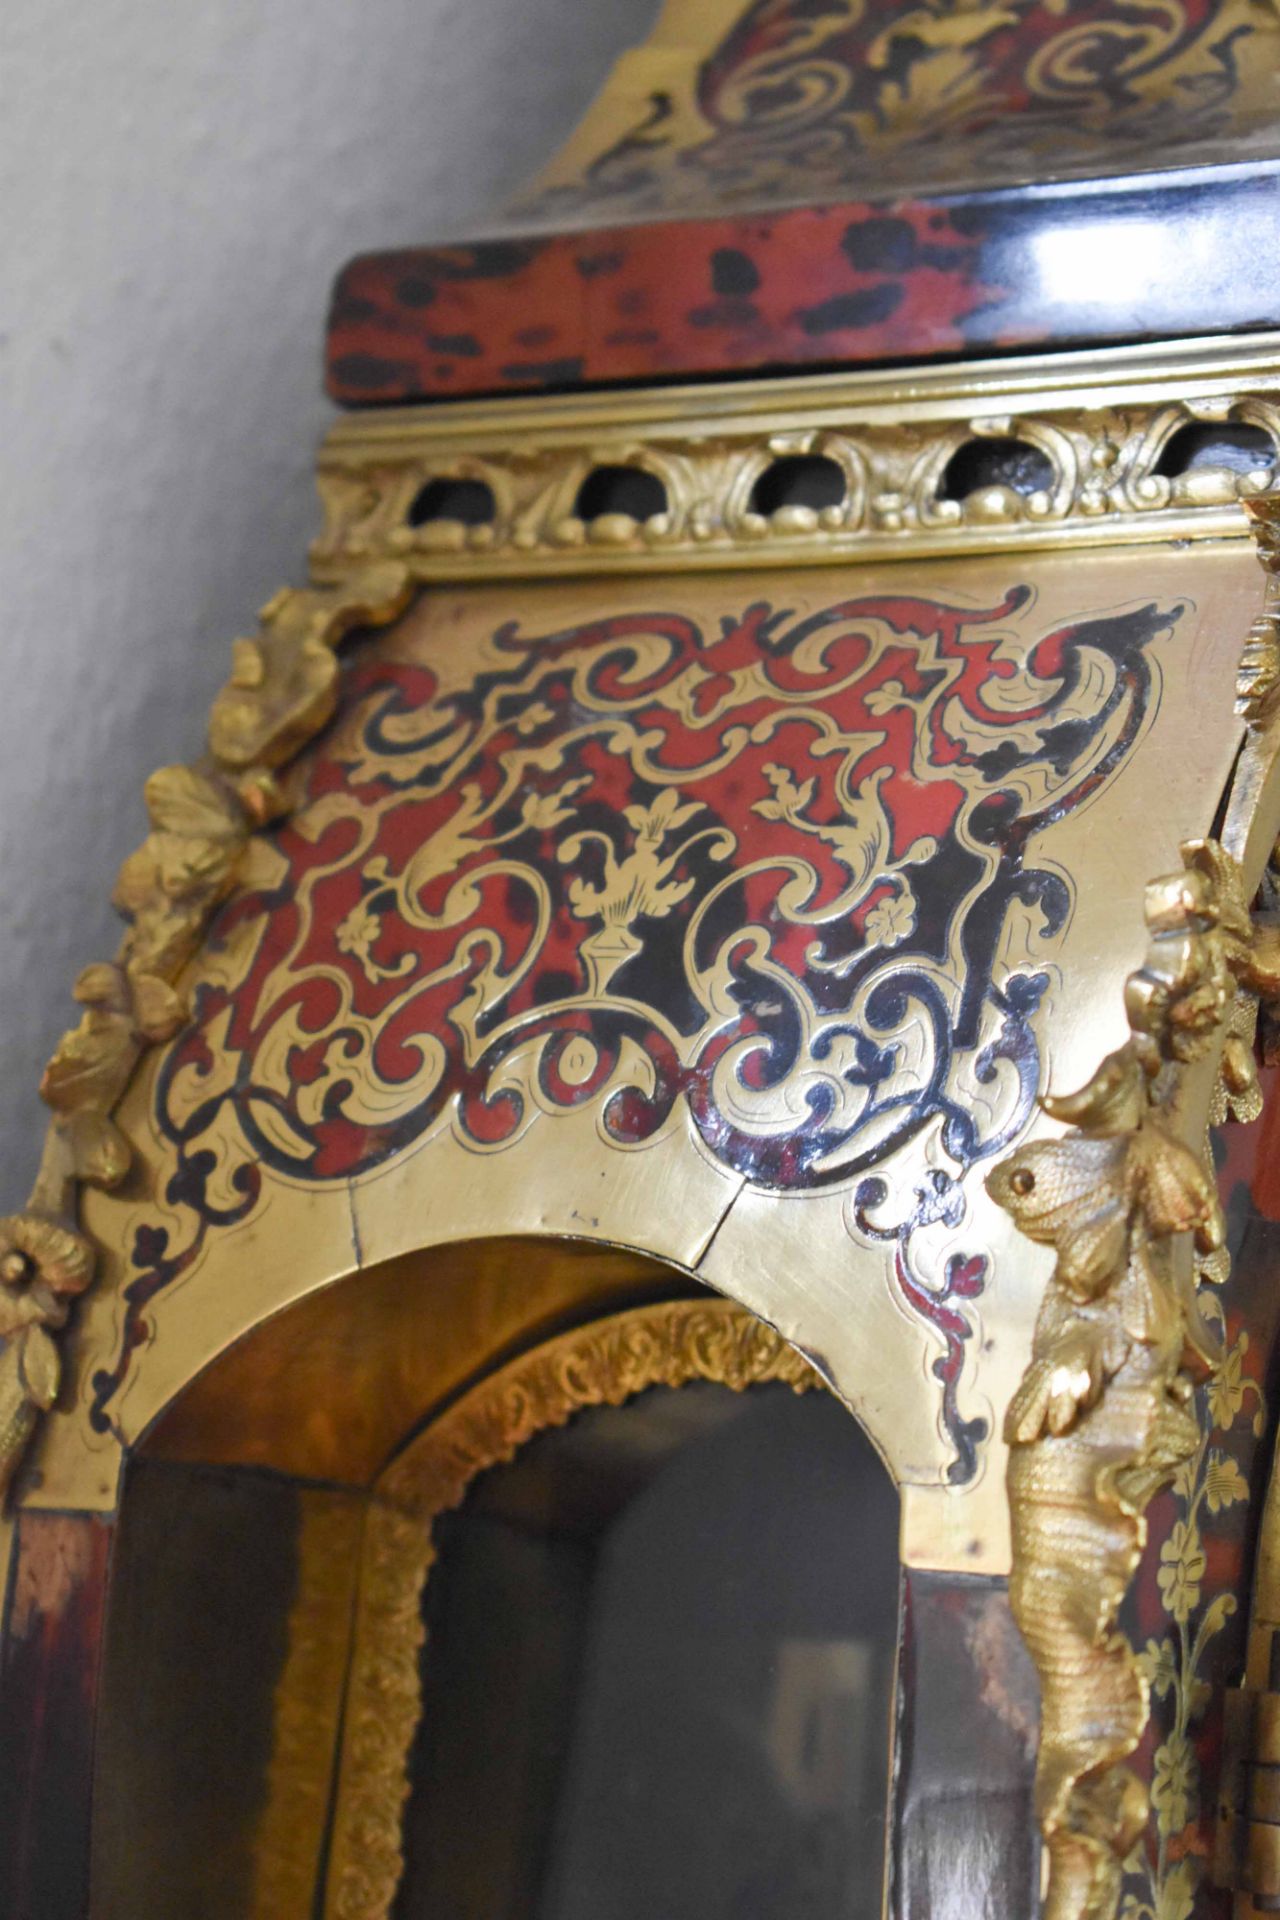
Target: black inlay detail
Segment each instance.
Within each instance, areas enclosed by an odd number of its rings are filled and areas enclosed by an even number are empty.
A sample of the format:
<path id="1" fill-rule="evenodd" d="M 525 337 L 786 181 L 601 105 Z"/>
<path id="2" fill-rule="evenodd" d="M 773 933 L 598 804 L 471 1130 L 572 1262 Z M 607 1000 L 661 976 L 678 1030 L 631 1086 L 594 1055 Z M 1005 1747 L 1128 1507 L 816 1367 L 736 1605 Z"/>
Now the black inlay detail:
<path id="1" fill-rule="evenodd" d="M 519 384 L 537 384 L 548 386 L 572 385 L 581 381 L 584 375 L 584 362 L 580 356 L 541 361 L 508 363 L 500 368 L 502 379 Z"/>
<path id="2" fill-rule="evenodd" d="M 432 352 L 447 356 L 463 358 L 476 358 L 482 355 L 483 349 L 473 334 L 467 333 L 435 334 L 430 332 L 426 337 L 427 345 Z"/>
<path id="3" fill-rule="evenodd" d="M 711 274 L 713 290 L 717 295 L 732 296 L 748 296 L 758 290 L 761 276 L 749 255 L 739 248 L 718 248 L 711 254 Z"/>
<path id="4" fill-rule="evenodd" d="M 425 308 L 433 303 L 438 296 L 438 290 L 434 282 L 430 279 L 414 275 L 405 275 L 397 282 L 395 291 L 397 299 L 407 307 L 415 309 Z"/>
<path id="5" fill-rule="evenodd" d="M 859 271 L 903 272 L 916 263 L 917 241 L 915 231 L 907 220 L 895 217 L 878 217 L 850 223 L 842 237 L 841 246 L 852 266 Z"/>
<path id="6" fill-rule="evenodd" d="M 339 385 L 361 391 L 375 391 L 389 387 L 400 387 L 417 382 L 417 369 L 410 363 L 361 352 L 354 352 L 337 357 L 332 366 L 332 376 Z"/>
<path id="7" fill-rule="evenodd" d="M 801 326 L 807 334 L 813 335 L 847 329 L 858 329 L 886 321 L 896 311 L 904 296 L 903 286 L 896 282 L 887 282 L 878 286 L 835 296 L 812 307 L 800 311 L 797 316 Z"/>

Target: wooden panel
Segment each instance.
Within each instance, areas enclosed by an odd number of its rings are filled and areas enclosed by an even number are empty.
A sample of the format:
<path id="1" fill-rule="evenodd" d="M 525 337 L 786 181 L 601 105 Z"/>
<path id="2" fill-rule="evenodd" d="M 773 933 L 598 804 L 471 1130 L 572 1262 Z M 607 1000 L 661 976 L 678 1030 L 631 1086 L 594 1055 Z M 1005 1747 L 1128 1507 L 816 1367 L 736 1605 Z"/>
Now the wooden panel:
<path id="1" fill-rule="evenodd" d="M 309 1920 L 327 1805 L 330 1769 L 347 1647 L 345 1631 L 331 1632 L 307 1592 L 308 1506 L 339 1503 L 351 1511 L 348 1575 L 336 1602 L 348 1622 L 360 1507 L 353 1496 L 311 1491 L 268 1476 L 139 1462 L 127 1477 L 104 1663 L 93 1863 L 93 1920 L 229 1920 Z M 296 1657 L 299 1631 L 330 1650 L 317 1661 L 314 1646 Z M 299 1677 L 305 1678 L 311 1701 L 297 1699 Z M 291 1833 L 282 1831 L 281 1811 L 290 1812 Z"/>
<path id="2" fill-rule="evenodd" d="M 907 1571 L 904 1577 L 903 1630 L 900 1654 L 898 1739 L 892 1829 L 891 1920 L 1030 1920 L 1038 1912 L 1040 1848 L 1032 1801 L 1038 1715 L 1038 1682 L 1008 1606 L 1007 1582 Z"/>
<path id="3" fill-rule="evenodd" d="M 7 1920 L 84 1920 L 87 1910 L 94 1733 L 111 1527 L 103 1518 L 57 1513 L 20 1515 L 0 1680 L 0 1908 Z"/>

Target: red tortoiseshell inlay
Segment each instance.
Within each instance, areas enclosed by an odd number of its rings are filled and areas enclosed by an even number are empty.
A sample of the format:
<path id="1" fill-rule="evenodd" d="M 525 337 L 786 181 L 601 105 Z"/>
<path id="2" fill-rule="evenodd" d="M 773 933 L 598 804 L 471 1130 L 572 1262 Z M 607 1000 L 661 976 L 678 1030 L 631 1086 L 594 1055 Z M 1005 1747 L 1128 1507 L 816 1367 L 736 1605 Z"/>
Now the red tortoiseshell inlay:
<path id="1" fill-rule="evenodd" d="M 747 219 L 723 219 L 368 255 L 352 263 L 338 281 L 329 326 L 329 387 L 340 403 L 561 386 L 792 363 L 888 357 L 897 353 L 959 351 L 965 346 L 964 317 L 995 294 L 978 280 L 980 242 L 960 232 L 945 212 L 919 204 L 884 214 L 842 207 Z"/>
<path id="2" fill-rule="evenodd" d="M 1280 318 L 1280 198 L 1275 167 L 1217 169 L 948 199 L 853 204 L 413 249 L 362 256 L 346 267 L 335 287 L 327 345 L 328 392 L 342 405 L 360 406 L 616 383 L 864 364 L 1019 346 L 1162 337 L 1276 323 Z M 1197 260 L 1232 259 L 1231 276 L 1195 270 Z"/>

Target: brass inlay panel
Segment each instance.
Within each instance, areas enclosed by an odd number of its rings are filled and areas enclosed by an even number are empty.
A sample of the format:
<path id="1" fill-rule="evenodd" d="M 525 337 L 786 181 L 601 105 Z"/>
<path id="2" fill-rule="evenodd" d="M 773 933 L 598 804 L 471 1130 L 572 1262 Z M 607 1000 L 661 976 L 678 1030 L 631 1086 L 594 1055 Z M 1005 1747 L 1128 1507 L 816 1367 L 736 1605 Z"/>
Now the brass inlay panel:
<path id="1" fill-rule="evenodd" d="M 132 1166 L 133 1146 L 112 1116 L 146 1048 L 173 1037 L 188 1016 L 178 980 L 200 947 L 208 920 L 233 887 L 254 832 L 286 810 L 275 774 L 330 719 L 337 701 L 337 645 L 354 627 L 384 624 L 406 608 L 413 588 L 405 568 L 395 565 L 353 570 L 337 587 L 281 591 L 263 608 L 259 637 L 235 642 L 231 680 L 213 705 L 207 754 L 197 765 L 162 767 L 145 784 L 149 836 L 119 869 L 112 901 L 128 924 L 115 961 L 84 967 L 72 990 L 85 1014 L 62 1038 L 45 1070 L 40 1091 L 54 1115 L 25 1211 L 0 1220 L 0 1500 L 4 1500 L 40 1417 L 56 1402 L 63 1378 L 60 1350 L 52 1335 L 65 1326 L 74 1301 L 93 1280 L 97 1253 L 78 1225 L 81 1186 L 110 1191 L 120 1186 Z"/>

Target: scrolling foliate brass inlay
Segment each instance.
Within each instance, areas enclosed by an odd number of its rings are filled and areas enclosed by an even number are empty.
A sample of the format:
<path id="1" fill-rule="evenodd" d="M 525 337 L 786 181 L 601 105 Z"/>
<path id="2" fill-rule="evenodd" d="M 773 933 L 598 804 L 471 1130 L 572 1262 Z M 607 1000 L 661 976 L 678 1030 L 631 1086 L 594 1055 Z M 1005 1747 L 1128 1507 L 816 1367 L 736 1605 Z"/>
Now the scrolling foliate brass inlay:
<path id="1" fill-rule="evenodd" d="M 384 1475 L 374 1491 L 362 1559 L 355 1648 L 347 1697 L 325 1905 L 326 1920 L 386 1920 L 403 1868 L 401 1820 L 409 1792 L 408 1755 L 421 1714 L 422 1594 L 433 1559 L 432 1526 L 437 1518 L 460 1503 L 473 1480 L 492 1467 L 509 1460 L 540 1431 L 564 1425 L 586 1407 L 619 1406 L 652 1386 L 679 1387 L 700 1379 L 742 1391 L 753 1385 L 779 1381 L 800 1393 L 824 1384 L 808 1363 L 773 1330 L 728 1301 L 685 1301 L 633 1310 L 554 1340 L 487 1379 L 428 1427 Z"/>
<path id="2" fill-rule="evenodd" d="M 835 199 L 862 192 L 913 191 L 938 183 L 1020 183 L 1085 168 L 1091 174 L 1275 151 L 1273 79 L 1280 28 L 1273 0 L 928 0 L 670 0 L 644 46 L 623 56 L 581 127 L 511 211 L 525 219 L 588 222 Z"/>
<path id="3" fill-rule="evenodd" d="M 333 649 L 351 627 L 387 621 L 407 604 L 412 585 L 404 567 L 393 564 L 354 572 L 341 587 L 281 592 L 263 611 L 259 637 L 237 641 L 231 683 L 214 708 L 208 758 L 193 767 L 170 767 L 153 774 L 144 791 L 152 831 L 120 869 L 113 899 L 129 926 L 115 961 L 87 966 L 73 989 L 84 1016 L 59 1044 L 43 1076 L 41 1094 L 55 1112 L 36 1182 L 24 1211 L 0 1222 L 0 1499 L 8 1488 L 41 1412 L 53 1407 L 62 1371 L 53 1333 L 65 1324 L 73 1301 L 93 1279 L 94 1249 L 77 1227 L 77 1184 L 115 1188 L 128 1172 L 131 1148 L 111 1116 L 144 1047 L 173 1037 L 188 1012 L 175 984 L 199 945 L 210 915 L 231 889 L 250 834 L 283 809 L 274 774 L 333 713 L 338 671 Z"/>
<path id="4" fill-rule="evenodd" d="M 189 1024 L 157 1063 L 150 1116 L 184 1209 L 146 1217 L 132 1236 L 119 1355 L 94 1375 L 92 1419 L 107 1427 L 153 1305 L 184 1281 L 213 1235 L 250 1217 L 270 1176 L 304 1187 L 359 1181 L 439 1133 L 479 1160 L 577 1113 L 607 1148 L 629 1155 L 680 1135 L 714 1166 L 759 1188 L 791 1193 L 843 1186 L 853 1239 L 883 1250 L 899 1305 L 932 1343 L 950 1484 L 972 1483 L 988 1428 L 984 1409 L 962 1406 L 961 1374 L 990 1260 L 968 1233 L 967 1175 L 1008 1148 L 1030 1120 L 1059 939 L 1071 918 L 1072 884 L 1054 853 L 1062 828 L 1124 768 L 1160 700 L 1160 657 L 1189 616 L 1185 603 L 1149 601 L 1061 621 L 1042 618 L 1026 585 L 983 607 L 900 590 L 792 608 L 713 587 L 694 616 L 665 600 L 550 630 L 502 619 L 503 596 L 471 604 L 467 628 L 437 601 L 353 666 L 341 722 L 312 760 L 294 820 L 262 850 L 260 883 L 235 894 L 213 929 Z"/>
<path id="5" fill-rule="evenodd" d="M 326 524 L 311 553 L 319 577 L 382 558 L 401 558 L 422 580 L 827 561 L 1242 533 L 1242 499 L 1268 486 L 1280 444 L 1280 349 L 1273 335 L 1244 347 L 1207 344 L 1090 355 L 1087 368 L 1063 356 L 916 372 L 910 386 L 883 374 L 854 374 L 559 399 L 466 403 L 355 416 L 336 425 L 321 455 L 318 477 Z M 653 503 L 587 515 L 593 474 L 617 470 L 645 476 Z M 799 461 L 823 461 L 827 504 L 772 499 Z M 1213 429 L 1240 442 L 1191 456 L 1187 433 L 1213 436 Z M 957 455 L 975 462 L 973 483 L 956 479 Z"/>

